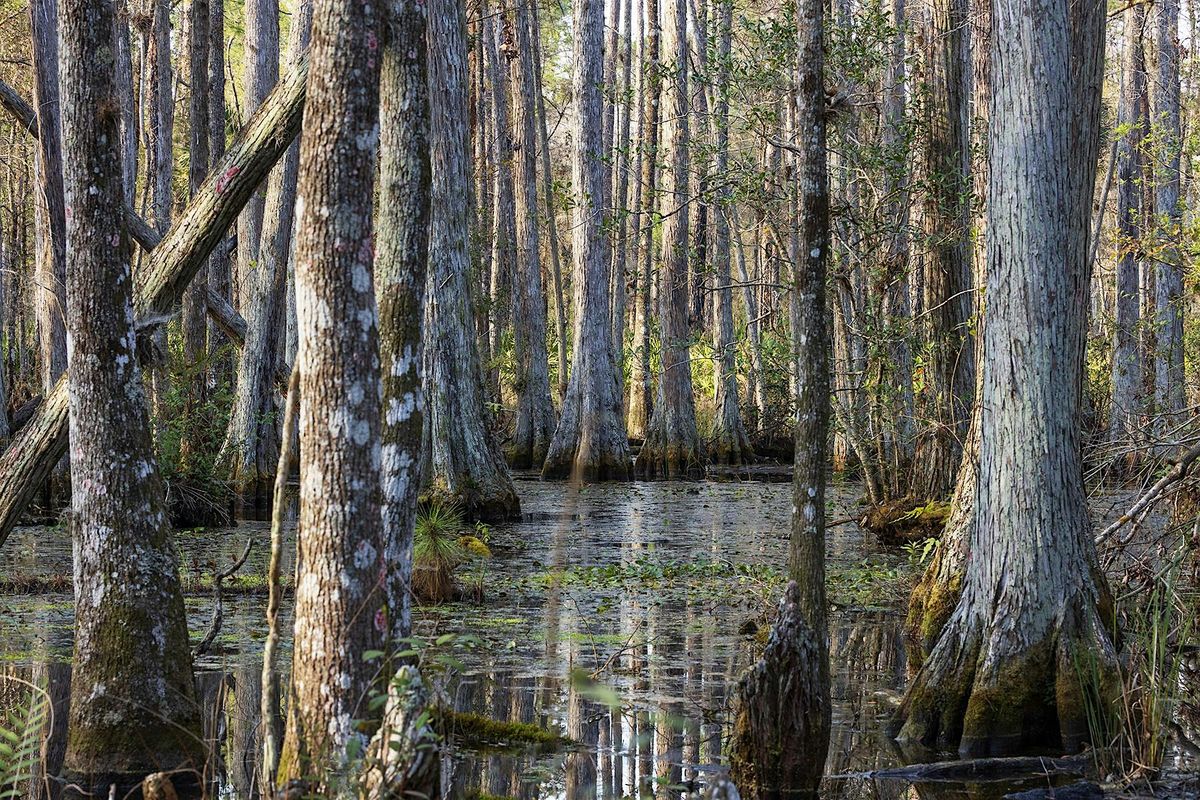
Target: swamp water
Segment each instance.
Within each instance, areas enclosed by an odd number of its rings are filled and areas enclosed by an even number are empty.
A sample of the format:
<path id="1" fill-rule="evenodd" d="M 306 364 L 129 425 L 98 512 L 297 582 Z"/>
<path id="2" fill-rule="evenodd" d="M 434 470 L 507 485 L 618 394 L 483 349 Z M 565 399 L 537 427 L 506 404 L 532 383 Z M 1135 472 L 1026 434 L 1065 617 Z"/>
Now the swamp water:
<path id="1" fill-rule="evenodd" d="M 518 480 L 525 520 L 474 531 L 491 552 L 458 571 L 467 600 L 415 610 L 414 619 L 425 671 L 466 729 L 476 714 L 569 735 L 578 745 L 555 749 L 514 742 L 506 730 L 485 735 L 468 750 L 453 737 L 445 750 L 442 783 L 447 796 L 457 798 L 561 798 L 680 797 L 720 772 L 729 698 L 740 673 L 754 661 L 771 606 L 780 592 L 790 527 L 791 483 L 640 483 L 586 487 Z M 869 773 L 909 763 L 884 731 L 907 680 L 901 610 L 910 582 L 919 569 L 919 555 L 883 550 L 853 522 L 859 489 L 830 486 L 828 555 L 833 712 L 833 727 L 822 794 L 825 798 L 1000 797 L 1008 792 L 1048 784 L 1046 780 L 916 784 Z M 235 561 L 250 538 L 254 548 L 224 602 L 224 623 L 212 649 L 195 664 L 207 738 L 215 744 L 210 777 L 222 798 L 251 798 L 256 755 L 265 597 L 261 589 L 269 538 L 264 523 L 244 523 L 235 529 L 178 533 L 184 581 L 192 584 Z M 64 593 L 0 596 L 0 676 L 16 676 L 46 687 L 54 702 L 53 723 L 46 726 L 42 760 L 52 774 L 61 760 L 70 677 L 72 602 L 67 579 Z M 65 528 L 19 528 L 0 552 L 0 581 L 53 587 L 50 577 L 71 575 L 71 546 Z M 189 626 L 196 643 L 209 628 L 213 598 L 200 589 L 188 596 Z M 1167 759 L 1175 769 L 1195 770 L 1200 762 L 1176 749 Z M 53 796 L 53 785 L 35 781 L 30 797 Z M 291 625 L 287 602 L 280 617 L 286 645 Z M 0 682 L 0 710 L 14 693 Z"/>

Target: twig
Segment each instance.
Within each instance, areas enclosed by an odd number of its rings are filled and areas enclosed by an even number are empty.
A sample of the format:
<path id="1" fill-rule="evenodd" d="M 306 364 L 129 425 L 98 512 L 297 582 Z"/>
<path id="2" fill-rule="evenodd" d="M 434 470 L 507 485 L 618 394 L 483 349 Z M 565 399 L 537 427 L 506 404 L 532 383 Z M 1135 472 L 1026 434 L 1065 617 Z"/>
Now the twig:
<path id="1" fill-rule="evenodd" d="M 1172 484 L 1182 480 L 1186 477 L 1191 466 L 1200 456 L 1200 443 L 1193 446 L 1180 457 L 1172 469 L 1145 492 L 1126 513 L 1102 531 L 1095 539 L 1097 545 L 1101 544 L 1128 523 L 1138 518 L 1152 506 L 1166 489 Z"/>
<path id="2" fill-rule="evenodd" d="M 214 574 L 214 605 L 212 617 L 209 629 L 206 635 L 193 651 L 193 658 L 197 658 L 205 654 L 211 646 L 221 628 L 223 620 L 222 583 L 239 570 L 247 560 L 252 548 L 253 540 L 247 539 L 245 548 L 241 556 L 227 569 Z"/>
<path id="3" fill-rule="evenodd" d="M 280 452 L 274 486 L 271 533 L 271 550 L 267 576 L 268 590 L 267 624 L 268 630 L 264 649 L 261 682 L 262 759 L 260 766 L 260 786 L 264 797 L 271 797 L 274 793 L 275 772 L 279 757 L 279 750 L 274 722 L 278 707 L 276 672 L 276 652 L 279 640 L 278 617 L 281 595 L 280 579 L 283 543 L 283 529 L 287 484 L 293 460 L 293 433 L 296 423 L 300 391 L 299 384 L 300 371 L 297 363 L 293 368 L 288 382 Z"/>

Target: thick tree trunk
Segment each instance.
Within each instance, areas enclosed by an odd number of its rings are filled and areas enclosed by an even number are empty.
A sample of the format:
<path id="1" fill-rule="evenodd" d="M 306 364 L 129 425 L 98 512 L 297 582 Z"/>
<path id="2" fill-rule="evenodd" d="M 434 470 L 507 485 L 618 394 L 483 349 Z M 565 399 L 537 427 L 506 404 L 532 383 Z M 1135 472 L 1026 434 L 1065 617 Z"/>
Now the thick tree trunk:
<path id="1" fill-rule="evenodd" d="M 246 341 L 238 359 L 237 388 L 223 455 L 231 461 L 231 477 L 235 491 L 249 504 L 257 508 L 267 508 L 270 504 L 275 471 L 279 456 L 279 437 L 275 420 L 278 373 L 283 372 L 284 351 L 278 334 L 284 324 L 288 265 L 292 239 L 296 192 L 299 169 L 299 143 L 292 143 L 279 167 L 271 172 L 267 188 L 258 268 L 245 276 L 252 282 L 242 312 L 247 322 Z M 312 17 L 312 0 L 301 0 L 294 12 L 288 48 L 288 63 L 293 68 L 307 53 Z"/>
<path id="2" fill-rule="evenodd" d="M 1162 254 L 1157 260 L 1155 275 L 1155 405 L 1159 430 L 1167 430 L 1186 406 L 1183 343 L 1183 269 L 1180 252 L 1182 209 L 1180 199 L 1180 169 L 1182 138 L 1180 92 L 1179 0 L 1164 0 L 1154 7 L 1158 75 L 1153 100 L 1154 128 L 1162 152 L 1155 158 L 1154 197 Z"/>
<path id="3" fill-rule="evenodd" d="M 110 212 L 124 204 L 114 62 L 112 4 L 103 0 L 64 0 L 61 19 L 66 202 L 68 225 L 67 324 L 71 344 L 69 374 L 73 526 L 76 595 L 75 650 L 65 772 L 86 791 L 105 793 L 114 782 L 122 794 L 151 771 L 201 768 L 203 760 L 184 605 L 178 577 L 178 563 L 165 513 L 164 489 L 157 470 L 135 345 L 129 241 L 121 217 Z"/>
<path id="4" fill-rule="evenodd" d="M 200 191 L 181 214 L 140 273 L 134 305 L 139 325 L 162 318 L 177 306 L 187 285 L 202 268 L 251 194 L 297 134 L 304 105 L 307 60 L 279 86 L 231 146 Z M 30 420 L 0 458 L 0 546 L 40 486 L 67 448 L 67 383 L 60 379 Z"/>
<path id="5" fill-rule="evenodd" d="M 830 405 L 828 316 L 826 310 L 826 273 L 830 242 L 824 82 L 824 8 L 822 0 L 801 0 L 797 8 L 798 38 L 798 83 L 796 90 L 798 237 L 794 267 L 794 305 L 797 384 L 792 528 L 789 552 L 789 581 L 763 657 L 738 683 L 738 706 L 730 749 L 731 774 L 744 796 L 755 798 L 816 796 L 828 751 L 831 716 L 828 629 L 825 589 L 825 481 Z"/>
<path id="6" fill-rule="evenodd" d="M 642 202 L 640 213 L 641 228 L 635 232 L 638 284 L 635 300 L 632 367 L 629 382 L 629 394 L 627 418 L 628 431 L 633 436 L 645 439 L 653 407 L 650 355 L 651 286 L 654 280 L 654 236 L 657 193 L 659 120 L 662 77 L 660 66 L 661 27 L 658 5 L 652 0 L 645 0 L 642 17 L 645 25 L 642 62 L 643 82 L 640 141 L 642 164 L 641 176 Z"/>
<path id="7" fill-rule="evenodd" d="M 538 212 L 536 147 L 537 137 L 536 97 L 539 90 L 539 76 L 533 72 L 532 19 L 527 0 L 518 3 L 516 15 L 516 57 L 511 61 L 514 71 L 512 97 L 517 119 L 515 225 L 516 247 L 513 265 L 514 359 L 517 371 L 515 390 L 518 407 L 514 440 L 507 455 L 509 464 L 518 469 L 541 468 L 548 452 L 556 423 L 550 390 L 548 357 L 546 347 L 546 317 L 541 278 L 540 239 L 538 229 Z M 497 113 L 509 100 L 507 91 L 498 94 Z M 500 141 L 513 142 L 506 127 Z"/>
<path id="8" fill-rule="evenodd" d="M 411 631 L 409 591 L 425 411 L 422 332 L 428 258 L 430 205 L 429 106 L 425 10 L 420 0 L 388 0 L 381 83 L 380 204 L 377 219 L 376 289 L 379 305 L 383 397 L 382 446 L 380 462 L 384 556 L 389 567 L 385 586 L 391 646 L 398 648 Z"/>
<path id="9" fill-rule="evenodd" d="M 430 229 L 430 269 L 427 285 L 425 368 L 429 419 L 432 497 L 437 500 L 456 504 L 467 516 L 499 520 L 519 514 L 519 501 L 504 462 L 489 431 L 472 310 L 467 247 L 468 231 L 467 47 L 464 9 L 448 0 L 438 0 L 430 6 L 428 35 L 431 120 L 432 206 Z"/>
<path id="10" fill-rule="evenodd" d="M 673 206 L 662 221 L 662 283 L 659 300 L 662 329 L 662 364 L 657 397 L 644 445 L 635 465 L 638 476 L 671 478 L 700 475 L 704 466 L 704 456 L 696 424 L 689 342 L 691 334 L 688 322 L 689 182 L 689 83 L 686 0 L 677 0 L 667 9 L 663 48 L 666 59 L 663 72 L 670 76 L 667 95 L 669 109 L 664 119 L 664 161 L 670 165 L 664 172 L 664 197 L 669 198 Z"/>
<path id="11" fill-rule="evenodd" d="M 573 139 L 575 297 L 576 319 L 573 345 L 574 361 L 560 421 L 542 472 L 545 477 L 568 477 L 585 482 L 627 479 L 630 475 L 630 456 L 624 423 L 619 369 L 614 360 L 610 298 L 612 261 L 605 221 L 612 178 L 607 168 L 601 129 L 586 122 L 601 117 L 603 104 L 603 0 L 575 0 L 575 37 L 573 90 L 579 127 Z"/>
<path id="12" fill-rule="evenodd" d="M 899 716 L 901 739 L 958 749 L 965 755 L 998 755 L 1031 748 L 1074 749 L 1088 739 L 1088 702 L 1111 703 L 1117 690 L 1116 655 L 1110 638 L 1112 603 L 1095 551 L 1084 490 L 1078 430 L 1088 286 L 1087 238 L 1097 155 L 1105 9 L 1101 3 L 1070 4 L 1061 0 L 999 0 L 995 5 L 989 150 L 992 163 L 1007 165 L 990 173 L 987 296 L 989 318 L 984 333 L 979 485 L 961 599 L 905 697 Z M 1097 685 L 1082 686 L 1075 661 L 1085 652 L 1094 665 Z M 1046 78 L 1032 88 L 1025 78 L 1033 69 Z"/>
<path id="13" fill-rule="evenodd" d="M 346 750 L 360 720 L 380 717 L 366 703 L 378 666 L 364 657 L 366 651 L 380 648 L 388 636 L 385 584 L 387 545 L 380 530 L 380 349 L 374 279 L 373 206 L 376 149 L 380 130 L 380 48 L 386 5 L 372 0 L 316 0 L 313 13 L 312 61 L 297 189 L 296 287 L 299 336 L 297 358 L 300 375 L 300 503 L 296 556 L 304 566 L 296 586 L 292 694 L 277 783 L 306 778 L 318 793 L 330 786 L 333 772 L 345 767 Z"/>
<path id="14" fill-rule="evenodd" d="M 245 48 L 242 102 L 243 120 L 248 120 L 279 79 L 279 0 L 247 0 L 244 5 L 244 44 Z M 255 280 L 251 274 L 259 269 L 260 251 L 267 186 L 258 188 L 238 220 L 237 230 L 238 246 L 235 286 L 235 305 L 244 315 L 251 301 L 251 288 Z"/>
<path id="15" fill-rule="evenodd" d="M 716 354 L 714 379 L 716 395 L 713 461 L 723 464 L 742 464 L 753 460 L 753 450 L 741 419 L 733 315 L 733 291 L 731 272 L 730 214 L 733 201 L 731 192 L 721 176 L 717 178 L 721 181 L 713 216 L 713 265 L 715 270 L 714 347 Z M 725 176 L 729 168 L 729 115 L 732 0 L 716 0 L 717 73 L 716 99 L 714 111 L 716 156 L 714 175 Z"/>
<path id="16" fill-rule="evenodd" d="M 968 101 L 964 72 L 964 45 L 967 20 L 966 0 L 931 0 L 924 10 L 924 81 L 929 94 L 925 101 L 927 127 L 922 155 L 925 190 L 921 211 L 924 306 L 928 311 L 928 348 L 922 416 L 929 420 L 929 427 L 918 435 L 913 465 L 912 494 L 924 498 L 943 498 L 951 493 L 961 456 L 961 442 L 970 416 L 969 406 L 973 393 L 973 370 L 964 369 L 964 361 L 974 361 L 966 326 L 969 319 L 970 255 L 964 234 L 968 226 L 964 156 L 968 144 L 965 105 Z"/>
<path id="17" fill-rule="evenodd" d="M 1142 420 L 1142 399 L 1143 389 L 1139 342 L 1140 303 L 1139 290 L 1142 208 L 1142 146 L 1146 131 L 1142 107 L 1146 90 L 1146 77 L 1143 38 L 1146 15 L 1145 6 L 1131 6 L 1125 13 L 1125 51 L 1118 123 L 1124 133 L 1118 144 L 1116 153 L 1118 178 L 1116 293 L 1112 366 L 1112 401 L 1108 435 L 1111 443 L 1119 448 L 1136 445 Z M 1137 455 L 1135 449 L 1123 454 L 1127 460 L 1118 468 L 1132 467 Z"/>
<path id="18" fill-rule="evenodd" d="M 38 149 L 34 167 L 38 178 L 36 209 L 38 247 L 35 252 L 38 293 L 37 318 L 41 363 L 41 387 L 47 392 L 67 367 L 67 352 L 65 322 L 66 234 L 63 194 L 63 167 L 59 75 L 58 0 L 35 0 L 30 5 L 34 70 L 34 100 L 37 110 Z"/>

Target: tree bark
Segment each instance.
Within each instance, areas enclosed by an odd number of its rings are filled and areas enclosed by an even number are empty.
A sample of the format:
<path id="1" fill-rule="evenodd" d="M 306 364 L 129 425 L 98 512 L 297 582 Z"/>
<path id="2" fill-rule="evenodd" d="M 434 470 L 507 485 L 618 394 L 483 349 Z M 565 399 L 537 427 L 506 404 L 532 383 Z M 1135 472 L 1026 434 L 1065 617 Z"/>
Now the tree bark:
<path id="1" fill-rule="evenodd" d="M 516 56 L 512 61 L 514 72 L 512 97 L 516 115 L 518 145 L 514 144 L 507 127 L 498 140 L 514 145 L 517 163 L 516 176 L 515 220 L 516 247 L 512 264 L 514 313 L 514 359 L 517 371 L 515 388 L 518 407 L 514 440 L 507 454 L 509 464 L 518 469 L 540 468 L 550 447 L 556 423 L 550 390 L 545 305 L 542 289 L 536 174 L 536 97 L 539 90 L 539 76 L 533 73 L 532 16 L 528 8 L 529 0 L 521 0 L 516 9 Z M 508 103 L 508 93 L 497 94 L 498 108 Z"/>
<path id="2" fill-rule="evenodd" d="M 929 95 L 924 102 L 927 123 L 921 156 L 925 188 L 921 210 L 924 306 L 927 310 L 928 353 L 923 414 L 930 426 L 918 435 L 913 465 L 912 494 L 922 498 L 942 498 L 951 493 L 961 456 L 961 442 L 969 419 L 973 385 L 973 370 L 964 368 L 964 362 L 974 361 L 966 326 L 970 315 L 970 254 L 964 235 L 968 224 L 967 187 L 963 156 L 968 145 L 965 108 L 969 98 L 966 90 L 963 53 L 967 20 L 966 0 L 931 0 L 924 10 L 924 82 Z"/>
<path id="3" fill-rule="evenodd" d="M 543 469 L 543 477 L 568 477 L 585 482 L 629 479 L 631 463 L 624 423 L 620 380 L 612 339 L 611 300 L 613 264 L 609 238 L 605 228 L 611 182 L 601 129 L 586 122 L 600 118 L 603 112 L 604 37 L 603 0 L 576 0 L 574 25 L 575 35 L 573 91 L 579 128 L 573 138 L 574 236 L 576 321 L 573 348 L 575 358 L 559 424 Z"/>
<path id="4" fill-rule="evenodd" d="M 664 120 L 664 159 L 670 166 L 664 173 L 664 197 L 671 198 L 674 207 L 664 216 L 662 226 L 662 285 L 659 299 L 662 328 L 662 364 L 657 397 L 644 445 L 635 465 L 638 475 L 645 478 L 698 476 L 704 469 L 704 456 L 696 425 L 689 343 L 691 332 L 688 322 L 689 177 L 689 84 L 686 0 L 676 0 L 667 10 L 663 49 L 667 59 L 662 71 L 670 77 L 667 95 L 669 111 Z"/>
<path id="5" fill-rule="evenodd" d="M 1061 0 L 999 0 L 994 5 L 989 145 L 991 162 L 1007 166 L 990 172 L 987 293 L 989 318 L 984 331 L 979 483 L 961 599 L 903 701 L 898 719 L 900 739 L 959 749 L 962 755 L 998 755 L 1031 748 L 1076 749 L 1089 738 L 1086 694 L 1103 705 L 1114 701 L 1119 687 L 1115 652 L 1110 638 L 1112 603 L 1092 539 L 1080 454 L 1079 417 L 1089 276 L 1087 242 L 1098 149 L 1105 7 L 1099 3 L 1070 4 Z M 1082 687 L 1075 660 L 1083 656 L 1094 663 L 1095 685 Z M 1033 69 L 1046 78 L 1032 86 L 1026 78 Z"/>
<path id="6" fill-rule="evenodd" d="M 208 81 L 210 106 L 208 119 L 210 127 L 209 150 L 210 162 L 214 165 L 220 163 L 226 149 L 226 113 L 225 90 L 226 84 L 224 38 L 225 21 L 224 2 L 209 0 L 210 18 L 210 47 L 208 59 L 209 75 Z M 230 254 L 219 248 L 209 260 L 208 273 L 209 288 L 231 304 L 233 300 L 230 270 Z M 227 381 L 232 381 L 234 365 L 230 357 L 219 359 L 214 363 L 214 374 Z M 217 330 L 209 330 L 210 353 L 215 353 L 224 343 Z"/>
<path id="7" fill-rule="evenodd" d="M 723 180 L 729 168 L 729 112 L 732 22 L 732 0 L 715 0 L 716 12 L 717 62 L 714 117 L 716 155 L 714 173 L 720 180 L 713 217 L 713 264 L 715 272 L 714 336 L 716 409 L 714 431 L 713 460 L 721 464 L 743 464 L 754 460 L 753 449 L 741 419 L 737 367 L 737 344 L 734 338 L 733 291 L 731 272 L 730 214 L 733 201 L 731 190 Z"/>
<path id="8" fill-rule="evenodd" d="M 244 63 L 243 120 L 248 120 L 279 79 L 279 0 L 247 0 L 244 5 Z M 237 230 L 238 238 L 237 269 L 235 279 L 235 305 L 244 315 L 251 301 L 251 287 L 256 279 L 251 275 L 259 269 L 260 252 L 267 186 L 257 189 L 238 221 Z"/>
<path id="9" fill-rule="evenodd" d="M 129 241 L 121 216 L 110 213 L 124 204 L 113 42 L 113 3 L 102 0 L 64 0 L 61 19 L 64 152 L 68 253 L 69 416 L 73 437 L 70 458 L 73 478 L 72 521 L 75 556 L 76 618 L 69 733 L 64 770 L 84 791 L 105 792 L 114 782 L 123 793 L 151 771 L 201 768 L 203 757 L 178 562 L 165 513 L 164 490 L 155 462 L 141 375 L 136 356 Z"/>
<path id="10" fill-rule="evenodd" d="M 1142 151 L 1145 128 L 1142 106 L 1146 89 L 1146 77 L 1143 41 L 1146 13 L 1144 6 L 1133 6 L 1126 11 L 1125 48 L 1118 124 L 1125 132 L 1117 145 L 1118 182 L 1116 293 L 1112 366 L 1112 402 L 1108 433 L 1109 441 L 1119 448 L 1136 444 L 1142 419 L 1142 376 L 1139 341 L 1140 303 L 1139 289 L 1142 207 Z M 1137 451 L 1129 451 L 1124 467 L 1131 467 Z"/>
<path id="11" fill-rule="evenodd" d="M 180 215 L 140 273 L 134 301 L 139 327 L 152 321 L 157 323 L 179 303 L 185 288 L 204 265 L 251 194 L 297 134 L 303 109 L 308 66 L 306 61 L 276 89 L 230 147 L 201 190 Z M 67 386 L 61 379 L 0 459 L 0 546 L 38 489 L 67 449 Z"/>
<path id="12" fill-rule="evenodd" d="M 244 276 L 251 282 L 243 312 L 247 322 L 246 342 L 239 355 L 236 393 L 223 455 L 231 461 L 231 479 L 236 492 L 254 508 L 266 508 L 270 504 L 279 452 L 279 435 L 275 422 L 277 375 L 282 372 L 285 353 L 280 341 L 280 328 L 284 325 L 288 266 L 291 248 L 299 166 L 299 143 L 292 143 L 278 168 L 272 171 L 267 186 L 258 268 Z M 301 0 L 295 10 L 288 49 L 288 64 L 292 69 L 306 54 L 309 44 L 312 15 L 312 0 Z"/>
<path id="13" fill-rule="evenodd" d="M 300 389 L 300 498 L 296 556 L 304 566 L 296 585 L 292 694 L 277 783 L 306 778 L 318 793 L 332 784 L 332 774 L 345 766 L 346 750 L 359 721 L 380 716 L 366 704 L 377 667 L 363 653 L 383 646 L 388 632 L 385 586 L 387 545 L 380 528 L 380 349 L 374 279 L 373 206 L 376 149 L 380 130 L 380 50 L 386 6 L 373 0 L 316 0 L 313 13 L 312 60 L 297 188 L 298 218 L 295 268 Z"/>
<path id="14" fill-rule="evenodd" d="M 425 369 L 427 378 L 431 469 L 428 478 L 434 499 L 455 504 L 468 516 L 486 519 L 501 519 L 519 515 L 519 502 L 505 464 L 488 429 L 479 357 L 475 340 L 467 248 L 468 232 L 467 46 L 464 10 L 449 0 L 438 0 L 430 5 L 428 35 L 431 122 L 432 206 L 430 228 L 430 268 L 427 285 Z"/>
<path id="15" fill-rule="evenodd" d="M 1155 273 L 1155 326 L 1154 381 L 1157 422 L 1160 431 L 1167 430 L 1186 406 L 1183 343 L 1183 269 L 1180 252 L 1182 209 L 1180 201 L 1180 169 L 1182 136 L 1180 94 L 1179 0 L 1164 0 L 1154 8 L 1158 77 L 1153 98 L 1154 128 L 1160 151 L 1154 161 L 1154 198 L 1161 252 Z"/>
<path id="16" fill-rule="evenodd" d="M 825 490 L 830 408 L 829 339 L 826 303 L 826 273 L 830 247 L 829 194 L 826 148 L 824 60 L 824 6 L 822 0 L 800 0 L 797 9 L 798 41 L 798 78 L 796 90 L 798 237 L 794 267 L 794 330 L 797 380 L 792 528 L 789 552 L 789 581 L 763 657 L 738 683 L 738 706 L 730 748 L 731 775 L 746 797 L 815 797 L 827 756 L 831 721 L 828 627 L 825 588 Z"/>
<path id="17" fill-rule="evenodd" d="M 646 0 L 642 10 L 645 27 L 642 64 L 643 82 L 640 141 L 642 164 L 640 179 L 642 185 L 641 228 L 636 233 L 638 288 L 635 298 L 632 369 L 629 381 L 629 396 L 627 418 L 629 434 L 645 439 L 653 407 L 650 356 L 651 285 L 654 279 L 654 233 L 657 192 L 659 120 L 662 77 L 660 65 L 661 29 L 658 5 L 651 0 Z"/>
<path id="18" fill-rule="evenodd" d="M 67 354 L 65 320 L 66 247 L 66 229 L 63 195 L 63 156 L 62 152 L 59 68 L 58 0 L 35 0 L 30 4 L 34 74 L 34 101 L 39 111 L 36 118 L 38 143 L 35 171 L 38 177 L 38 191 L 36 201 L 37 238 L 39 245 L 35 251 L 38 292 L 37 316 L 40 350 L 42 391 L 48 391 L 67 367 Z"/>
<path id="19" fill-rule="evenodd" d="M 397 649 L 411 632 L 409 591 L 425 409 L 422 361 L 422 329 L 428 261 L 430 204 L 429 105 L 425 9 L 421 0 L 389 0 L 384 45 L 381 85 L 380 204 L 377 219 L 376 291 L 379 302 L 383 398 L 382 449 L 381 453 L 382 523 L 388 572 L 386 586 L 390 642 Z"/>

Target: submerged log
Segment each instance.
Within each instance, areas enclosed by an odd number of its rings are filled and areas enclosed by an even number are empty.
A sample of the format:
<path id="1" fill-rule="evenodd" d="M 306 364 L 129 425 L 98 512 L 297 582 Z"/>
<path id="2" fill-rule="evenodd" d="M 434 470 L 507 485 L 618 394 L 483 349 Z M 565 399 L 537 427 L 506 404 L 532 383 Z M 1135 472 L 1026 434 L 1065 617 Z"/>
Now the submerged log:
<path id="1" fill-rule="evenodd" d="M 279 83 L 227 151 L 226 155 L 153 251 L 135 295 L 135 310 L 138 318 L 159 317 L 171 312 L 180 302 L 185 291 L 258 185 L 264 180 L 292 140 L 298 135 L 303 111 L 308 65 L 305 59 L 287 79 Z M 1 546 L 23 512 L 67 449 L 68 439 L 68 391 L 64 375 L 0 459 L 0 542 Z"/>

